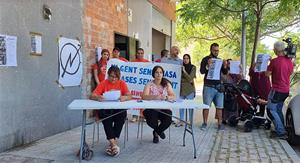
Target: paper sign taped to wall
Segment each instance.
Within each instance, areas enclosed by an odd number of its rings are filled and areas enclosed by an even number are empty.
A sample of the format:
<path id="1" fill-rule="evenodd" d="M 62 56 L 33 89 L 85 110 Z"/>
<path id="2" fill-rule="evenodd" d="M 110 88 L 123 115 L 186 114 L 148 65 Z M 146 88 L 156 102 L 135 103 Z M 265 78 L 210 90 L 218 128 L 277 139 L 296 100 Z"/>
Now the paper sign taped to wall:
<path id="1" fill-rule="evenodd" d="M 58 56 L 59 60 L 59 70 L 58 74 L 59 76 L 59 80 L 58 80 L 61 85 L 65 87 L 68 86 L 77 86 L 81 84 L 83 70 L 82 69 L 82 54 L 80 50 L 81 49 L 81 45 L 79 41 L 74 39 L 70 39 L 62 37 L 60 37 L 59 40 L 59 51 Z"/>
<path id="2" fill-rule="evenodd" d="M 0 66 L 17 66 L 17 38 L 16 36 L 0 35 Z"/>

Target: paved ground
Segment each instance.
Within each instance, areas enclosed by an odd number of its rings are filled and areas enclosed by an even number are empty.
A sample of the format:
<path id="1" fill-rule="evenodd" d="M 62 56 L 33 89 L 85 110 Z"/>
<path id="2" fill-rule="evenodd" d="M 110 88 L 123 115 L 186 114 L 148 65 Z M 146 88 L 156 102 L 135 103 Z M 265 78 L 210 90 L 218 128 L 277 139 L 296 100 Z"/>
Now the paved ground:
<path id="1" fill-rule="evenodd" d="M 225 162 L 285 162 L 300 162 L 299 158 L 291 147 L 285 141 L 268 138 L 268 131 L 261 129 L 255 130 L 250 133 L 243 133 L 241 127 L 236 128 L 226 127 L 226 130 L 218 132 L 213 122 L 211 122 L 207 131 L 201 131 L 199 128 L 199 122 L 195 127 L 195 135 L 197 151 L 197 158 L 193 159 L 193 152 L 191 136 L 187 135 L 186 147 L 182 146 L 183 127 L 176 128 L 172 125 L 171 132 L 171 142 L 168 141 L 168 131 L 166 131 L 167 139 L 161 140 L 159 144 L 152 144 L 152 131 L 148 126 L 144 125 L 143 141 L 136 138 L 137 128 L 137 123 L 129 123 L 129 139 L 124 148 L 123 144 L 123 132 L 120 139 L 121 149 L 121 153 L 118 157 L 114 158 L 107 156 L 104 152 L 106 142 L 102 125 L 100 125 L 100 142 L 95 145 L 94 149 L 94 156 L 89 163 L 98 162 Z M 78 162 L 77 158 L 75 154 L 79 147 L 80 131 L 80 127 L 75 129 L 46 138 L 24 147 L 17 148 L 0 154 L 0 162 L 7 162 L 11 163 L 26 162 L 43 163 L 52 162 L 65 163 Z M 92 132 L 93 126 L 88 126 L 88 141 L 90 145 L 92 141 Z"/>

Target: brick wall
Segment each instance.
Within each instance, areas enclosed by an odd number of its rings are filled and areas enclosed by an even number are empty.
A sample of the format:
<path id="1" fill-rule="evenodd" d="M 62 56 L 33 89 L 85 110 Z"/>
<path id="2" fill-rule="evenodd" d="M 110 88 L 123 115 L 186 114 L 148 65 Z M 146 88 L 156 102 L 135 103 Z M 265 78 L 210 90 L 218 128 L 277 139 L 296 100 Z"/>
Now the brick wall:
<path id="1" fill-rule="evenodd" d="M 176 19 L 176 4 L 175 0 L 148 0 L 152 5 L 162 13 L 168 18 L 171 20 L 175 21 Z"/>
<path id="2" fill-rule="evenodd" d="M 99 46 L 99 47 L 106 48 L 112 51 L 114 44 L 114 33 L 117 32 L 122 34 L 127 35 L 128 28 L 127 13 L 127 0 L 85 0 L 83 5 L 83 28 L 84 32 L 83 32 L 85 55 L 86 57 L 84 69 L 86 72 L 84 77 L 86 80 L 86 93 L 83 95 L 89 95 L 90 89 L 91 69 L 91 65 L 95 63 L 95 48 Z"/>

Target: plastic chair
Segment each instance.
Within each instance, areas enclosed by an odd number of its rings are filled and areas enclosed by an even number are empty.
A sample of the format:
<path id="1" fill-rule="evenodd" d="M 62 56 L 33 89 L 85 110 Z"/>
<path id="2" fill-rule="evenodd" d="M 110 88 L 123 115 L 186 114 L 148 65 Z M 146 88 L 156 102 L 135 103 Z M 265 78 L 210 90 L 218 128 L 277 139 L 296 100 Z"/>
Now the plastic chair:
<path id="1" fill-rule="evenodd" d="M 99 123 L 101 122 L 101 118 L 99 121 L 96 121 L 96 118 L 94 118 L 93 127 L 93 133 L 92 144 L 92 148 L 94 147 L 95 141 L 95 130 L 97 126 L 97 143 L 99 143 L 99 136 L 100 138 L 99 134 L 100 136 L 99 127 L 100 129 Z M 125 126 L 124 131 L 125 129 L 124 134 L 124 148 L 126 145 L 126 141 L 128 141 L 128 118 L 126 117 L 124 125 Z"/>
<path id="2" fill-rule="evenodd" d="M 99 128 L 100 119 L 99 121 L 96 121 L 96 118 L 94 118 L 93 129 L 93 136 L 92 147 L 94 147 L 95 139 L 95 130 L 97 125 L 97 143 L 99 143 L 99 139 L 100 135 L 99 137 L 100 133 L 99 130 L 100 126 Z"/>

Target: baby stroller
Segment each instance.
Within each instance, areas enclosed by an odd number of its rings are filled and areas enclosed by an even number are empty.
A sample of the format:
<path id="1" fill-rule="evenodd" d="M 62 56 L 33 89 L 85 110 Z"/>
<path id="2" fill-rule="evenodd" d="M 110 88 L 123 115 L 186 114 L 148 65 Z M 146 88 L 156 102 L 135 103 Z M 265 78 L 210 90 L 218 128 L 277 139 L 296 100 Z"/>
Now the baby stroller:
<path id="1" fill-rule="evenodd" d="M 253 128 L 258 128 L 262 126 L 266 129 L 270 129 L 271 127 L 271 122 L 268 118 L 259 116 L 256 116 L 257 112 L 258 112 L 256 107 L 257 105 L 257 101 L 260 97 L 254 97 L 254 96 L 250 83 L 246 80 L 242 80 L 236 85 L 229 83 L 223 83 L 225 88 L 225 93 L 233 95 L 233 100 L 236 102 L 237 106 L 232 106 L 237 109 L 236 114 L 232 114 L 228 119 L 228 124 L 231 126 L 237 126 L 237 125 L 239 121 L 243 121 L 244 123 L 244 131 L 247 132 L 251 132 Z"/>

